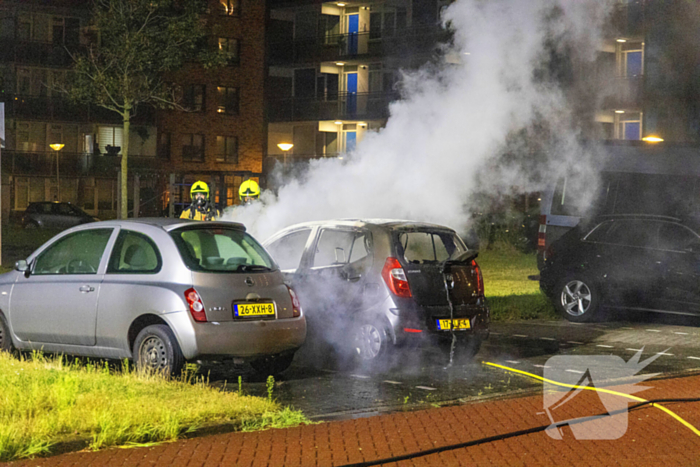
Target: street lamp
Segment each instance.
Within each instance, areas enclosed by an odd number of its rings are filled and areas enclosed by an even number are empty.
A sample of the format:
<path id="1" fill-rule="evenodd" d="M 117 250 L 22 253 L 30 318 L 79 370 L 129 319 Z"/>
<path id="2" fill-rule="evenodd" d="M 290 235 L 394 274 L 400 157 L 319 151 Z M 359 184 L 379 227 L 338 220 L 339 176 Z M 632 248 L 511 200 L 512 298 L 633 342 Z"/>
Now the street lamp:
<path id="1" fill-rule="evenodd" d="M 277 146 L 282 150 L 284 155 L 284 159 L 283 159 L 285 167 L 286 167 L 286 163 L 287 153 L 294 145 L 291 143 L 278 143 Z"/>
<path id="2" fill-rule="evenodd" d="M 65 145 L 61 143 L 53 143 L 55 144 L 50 144 L 51 149 L 53 149 L 56 153 L 56 164 L 57 172 L 56 176 L 57 186 L 57 201 L 60 201 L 60 189 L 59 166 L 59 153 L 60 151 Z"/>

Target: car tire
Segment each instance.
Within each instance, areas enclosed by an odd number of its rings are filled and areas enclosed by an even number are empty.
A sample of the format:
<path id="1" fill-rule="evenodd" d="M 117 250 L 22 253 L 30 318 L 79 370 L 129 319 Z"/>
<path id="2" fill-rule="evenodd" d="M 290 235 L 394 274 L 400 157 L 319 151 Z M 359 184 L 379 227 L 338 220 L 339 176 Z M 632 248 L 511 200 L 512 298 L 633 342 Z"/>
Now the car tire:
<path id="1" fill-rule="evenodd" d="M 356 360 L 362 364 L 374 364 L 382 360 L 388 352 L 390 344 L 389 336 L 385 327 L 374 321 L 360 321 L 354 328 L 352 333 L 351 348 L 352 355 Z"/>
<path id="2" fill-rule="evenodd" d="M 14 348 L 8 325 L 7 325 L 4 317 L 0 316 L 0 351 L 5 352 L 13 352 Z"/>
<path id="3" fill-rule="evenodd" d="M 559 282 L 558 286 L 555 290 L 555 294 L 553 298 L 554 306 L 565 319 L 574 322 L 592 322 L 598 317 L 600 297 L 598 289 L 594 283 L 587 276 L 570 276 Z"/>
<path id="4" fill-rule="evenodd" d="M 163 324 L 149 325 L 139 332 L 134 342 L 133 353 L 136 369 L 141 372 L 154 373 L 163 373 L 164 375 L 175 376 L 179 374 L 185 362 L 184 356 L 174 335 L 168 326 Z"/>
<path id="5" fill-rule="evenodd" d="M 270 375 L 275 376 L 287 370 L 291 365 L 294 357 L 294 353 L 287 353 L 285 354 L 271 355 L 254 360 L 250 362 L 251 367 L 255 370 L 255 372 L 263 376 L 268 376 Z"/>

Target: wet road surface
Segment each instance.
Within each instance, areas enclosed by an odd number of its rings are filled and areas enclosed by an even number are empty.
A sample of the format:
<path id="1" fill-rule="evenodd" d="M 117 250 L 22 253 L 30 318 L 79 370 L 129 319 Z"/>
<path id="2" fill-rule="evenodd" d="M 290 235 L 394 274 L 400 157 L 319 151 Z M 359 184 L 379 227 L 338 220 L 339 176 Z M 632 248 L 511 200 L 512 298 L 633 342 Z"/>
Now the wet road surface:
<path id="1" fill-rule="evenodd" d="M 323 420 L 373 415 L 378 413 L 520 394 L 542 392 L 542 383 L 529 378 L 486 366 L 482 362 L 492 362 L 542 376 L 549 357 L 557 355 L 616 355 L 627 361 L 643 348 L 642 360 L 661 352 L 659 357 L 643 369 L 640 373 L 659 373 L 659 377 L 700 372 L 700 319 L 653 315 L 621 321 L 589 324 L 577 324 L 564 321 L 532 321 L 492 324 L 490 339 L 483 344 L 481 350 L 473 360 L 461 358 L 458 352 L 451 366 L 448 354 L 436 348 L 406 349 L 392 354 L 382 368 L 348 368 L 333 362 L 316 363 L 317 358 L 306 350 L 299 352 L 292 367 L 277 378 L 273 395 L 281 403 L 302 410 L 309 418 Z M 200 370 L 213 384 L 238 391 L 238 377 L 242 376 L 244 394 L 267 395 L 265 380 L 257 377 L 245 366 L 235 366 L 230 363 L 204 363 Z M 556 368 L 562 372 L 582 373 L 574 368 Z M 550 370 L 548 376 L 557 375 Z M 568 376 L 562 373 L 561 380 Z"/>

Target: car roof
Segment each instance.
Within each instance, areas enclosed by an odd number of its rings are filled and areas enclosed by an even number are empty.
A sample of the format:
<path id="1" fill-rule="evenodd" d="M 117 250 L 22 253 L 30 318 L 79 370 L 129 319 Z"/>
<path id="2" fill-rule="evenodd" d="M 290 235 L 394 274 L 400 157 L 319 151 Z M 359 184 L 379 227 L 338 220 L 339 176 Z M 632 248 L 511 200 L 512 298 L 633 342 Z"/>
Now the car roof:
<path id="1" fill-rule="evenodd" d="M 308 227 L 324 226 L 329 227 L 354 227 L 377 226 L 388 229 L 393 229 L 428 228 L 455 231 L 452 229 L 442 225 L 428 223 L 408 220 L 394 219 L 370 218 L 361 219 L 357 218 L 346 218 L 342 219 L 333 219 L 307 222 L 295 224 L 288 227 L 283 230 L 290 230 Z"/>
<path id="2" fill-rule="evenodd" d="M 241 223 L 222 221 L 207 221 L 205 222 L 187 219 L 163 218 L 132 218 L 130 219 L 120 219 L 104 221 L 88 225 L 113 226 L 127 227 L 131 225 L 147 225 L 161 228 L 167 232 L 180 228 L 190 226 L 195 226 L 204 228 L 227 227 L 245 231 L 245 226 Z"/>

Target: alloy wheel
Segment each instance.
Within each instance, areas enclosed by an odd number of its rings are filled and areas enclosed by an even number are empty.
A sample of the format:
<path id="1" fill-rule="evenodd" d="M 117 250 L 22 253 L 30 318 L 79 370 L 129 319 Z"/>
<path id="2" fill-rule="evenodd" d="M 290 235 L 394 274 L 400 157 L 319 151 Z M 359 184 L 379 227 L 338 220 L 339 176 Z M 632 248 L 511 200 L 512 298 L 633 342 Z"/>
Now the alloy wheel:
<path id="1" fill-rule="evenodd" d="M 579 280 L 574 280 L 567 283 L 564 287 L 561 293 L 561 304 L 567 314 L 574 316 L 580 316 L 586 313 L 590 307 L 592 299 L 592 294 L 589 287 L 583 282 Z"/>
<path id="2" fill-rule="evenodd" d="M 382 339 L 381 332 L 374 325 L 368 324 L 364 324 L 359 328 L 356 340 L 356 350 L 362 359 L 367 360 L 371 360 L 375 358 L 380 354 L 382 347 Z"/>

